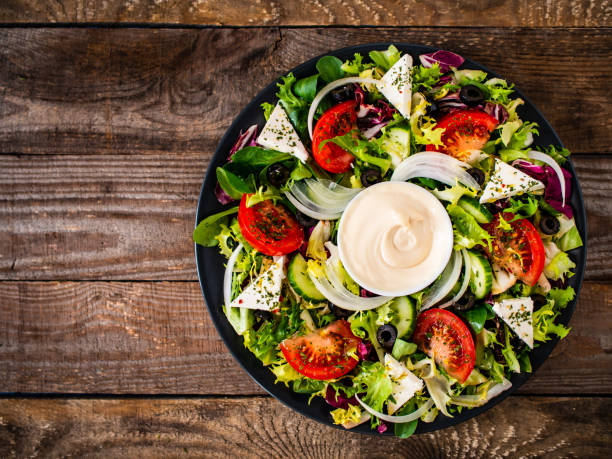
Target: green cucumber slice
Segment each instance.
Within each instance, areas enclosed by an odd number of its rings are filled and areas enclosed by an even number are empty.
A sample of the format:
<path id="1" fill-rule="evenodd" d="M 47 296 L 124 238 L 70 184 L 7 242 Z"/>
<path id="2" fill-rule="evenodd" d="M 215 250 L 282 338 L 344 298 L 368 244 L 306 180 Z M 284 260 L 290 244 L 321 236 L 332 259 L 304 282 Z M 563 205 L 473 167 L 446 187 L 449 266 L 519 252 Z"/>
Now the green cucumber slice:
<path id="1" fill-rule="evenodd" d="M 415 302 L 406 296 L 401 297 L 397 297 L 392 300 L 390 304 L 391 309 L 396 312 L 397 318 L 390 323 L 395 326 L 398 332 L 397 337 L 400 338 L 406 336 L 411 336 L 416 326 L 416 319 L 417 315 Z"/>
<path id="2" fill-rule="evenodd" d="M 306 300 L 314 303 L 318 303 L 327 300 L 317 289 L 308 275 L 307 270 L 307 261 L 302 255 L 298 253 L 294 257 L 289 264 L 287 274 L 289 283 L 296 293 Z"/>
<path id="3" fill-rule="evenodd" d="M 468 254 L 471 262 L 471 274 L 469 286 L 476 299 L 483 299 L 491 292 L 493 277 L 491 265 L 485 256 L 479 252 L 468 250 Z"/>
<path id="4" fill-rule="evenodd" d="M 475 218 L 478 223 L 482 224 L 489 223 L 493 220 L 493 216 L 486 207 L 482 205 L 475 199 L 467 196 L 463 196 L 458 200 L 458 205 L 463 209 L 469 214 Z"/>

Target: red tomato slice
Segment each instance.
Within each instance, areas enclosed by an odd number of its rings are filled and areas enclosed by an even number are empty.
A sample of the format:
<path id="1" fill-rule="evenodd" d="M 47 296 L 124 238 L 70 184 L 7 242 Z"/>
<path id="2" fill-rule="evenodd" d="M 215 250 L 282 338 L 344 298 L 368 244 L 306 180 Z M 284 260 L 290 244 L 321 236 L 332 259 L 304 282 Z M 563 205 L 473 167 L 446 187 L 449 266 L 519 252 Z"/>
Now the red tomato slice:
<path id="1" fill-rule="evenodd" d="M 249 207 L 245 204 L 249 194 L 244 194 L 241 200 L 238 213 L 238 220 L 242 234 L 246 241 L 263 254 L 273 256 L 288 254 L 298 249 L 304 243 L 304 232 L 303 228 L 286 208 L 280 204 L 275 204 L 270 200 L 266 200 Z"/>
<path id="2" fill-rule="evenodd" d="M 358 362 L 358 358 L 348 355 L 350 351 L 354 351 L 361 340 L 352 333 L 349 323 L 345 319 L 341 319 L 329 325 L 310 334 L 287 339 L 281 342 L 280 347 L 283 354 L 290 365 L 301 374 L 312 379 L 323 380 L 333 379 L 343 376 L 354 368 Z"/>
<path id="3" fill-rule="evenodd" d="M 416 327 L 412 338 L 422 351 L 434 359 L 436 363 L 442 366 L 448 374 L 462 383 L 468 378 L 473 369 L 475 361 L 475 348 L 473 339 L 469 329 L 461 319 L 451 312 L 444 309 L 434 308 L 425 311 L 418 316 Z"/>
<path id="4" fill-rule="evenodd" d="M 482 111 L 477 109 L 465 109 L 451 112 L 443 116 L 434 127 L 439 128 L 446 128 L 441 138 L 444 145 L 439 147 L 432 145 L 427 145 L 426 151 L 438 151 L 452 156 L 459 160 L 466 161 L 470 156 L 469 150 L 480 150 L 486 143 L 489 140 L 490 134 L 498 125 L 498 121 L 493 117 Z"/>
<path id="5" fill-rule="evenodd" d="M 544 268 L 545 258 L 545 253 L 542 240 L 538 232 L 531 222 L 525 219 L 520 219 L 509 223 L 512 229 L 507 231 L 500 227 L 499 222 L 501 217 L 508 221 L 515 217 L 513 213 L 498 213 L 492 222 L 482 226 L 495 238 L 492 242 L 492 252 L 485 248 L 487 254 L 491 260 L 514 274 L 520 280 L 526 284 L 531 286 L 535 285 Z"/>
<path id="6" fill-rule="evenodd" d="M 323 114 L 314 127 L 312 148 L 315 161 L 324 169 L 333 173 L 342 173 L 348 171 L 354 159 L 353 155 L 332 142 L 328 142 L 322 148 L 320 145 L 322 141 L 338 136 L 346 134 L 356 127 L 357 116 L 356 111 L 356 101 L 347 101 L 334 106 L 329 109 Z"/>

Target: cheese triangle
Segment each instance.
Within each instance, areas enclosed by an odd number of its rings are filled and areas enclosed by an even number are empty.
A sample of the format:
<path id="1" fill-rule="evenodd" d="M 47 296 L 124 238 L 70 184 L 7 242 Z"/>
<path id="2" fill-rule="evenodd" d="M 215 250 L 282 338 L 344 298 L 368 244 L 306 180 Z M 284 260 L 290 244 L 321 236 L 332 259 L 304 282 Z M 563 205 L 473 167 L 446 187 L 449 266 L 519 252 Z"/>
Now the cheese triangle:
<path id="1" fill-rule="evenodd" d="M 387 71 L 381 79 L 384 84 L 379 87 L 380 91 L 389 101 L 406 119 L 410 118 L 411 111 L 412 85 L 411 70 L 413 63 L 413 59 L 409 54 L 405 54 Z"/>
<path id="2" fill-rule="evenodd" d="M 511 197 L 519 194 L 543 190 L 546 186 L 541 182 L 533 178 L 521 171 L 496 158 L 495 161 L 495 169 L 480 198 L 480 203 L 494 202 L 500 199 Z"/>
<path id="3" fill-rule="evenodd" d="M 533 300 L 529 297 L 524 297 L 520 298 L 505 299 L 500 302 L 495 302 L 493 306 L 493 310 L 517 335 L 521 339 L 531 348 L 533 348 Z"/>
<path id="4" fill-rule="evenodd" d="M 389 354 L 385 354 L 384 359 L 385 371 L 391 380 L 392 384 L 392 395 L 396 402 L 391 401 L 387 401 L 388 413 L 391 414 L 403 406 L 409 400 L 413 397 L 415 393 L 423 388 L 423 381 L 407 369 L 405 365 L 398 361 Z"/>
<path id="5" fill-rule="evenodd" d="M 280 102 L 275 107 L 257 140 L 260 145 L 266 148 L 290 154 L 296 157 L 304 163 L 308 160 L 308 153 L 305 148 L 291 122 Z"/>
<path id="6" fill-rule="evenodd" d="M 282 286 L 282 282 L 285 277 L 284 267 L 285 257 L 281 257 L 274 261 L 272 265 L 247 286 L 240 294 L 240 295 L 231 302 L 230 307 L 235 307 L 252 309 L 269 310 L 275 309 L 278 305 L 280 298 Z"/>

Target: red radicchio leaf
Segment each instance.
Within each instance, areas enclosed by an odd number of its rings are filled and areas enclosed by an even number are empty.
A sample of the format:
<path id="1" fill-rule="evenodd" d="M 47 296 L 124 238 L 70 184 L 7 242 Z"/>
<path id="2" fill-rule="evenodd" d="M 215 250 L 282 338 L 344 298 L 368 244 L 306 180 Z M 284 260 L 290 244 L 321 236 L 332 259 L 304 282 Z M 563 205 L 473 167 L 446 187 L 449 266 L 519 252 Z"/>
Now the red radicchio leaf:
<path id="1" fill-rule="evenodd" d="M 215 197 L 217 198 L 218 202 L 224 205 L 236 201 L 228 195 L 221 187 L 217 181 L 217 183 L 214 190 Z"/>
<path id="2" fill-rule="evenodd" d="M 338 390 L 338 392 L 336 395 L 336 390 L 330 385 L 328 385 L 326 390 L 325 399 L 327 403 L 336 408 L 348 409 L 349 404 L 352 405 L 358 405 L 357 399 L 353 396 L 349 398 L 346 395 L 342 390 Z"/>
<path id="3" fill-rule="evenodd" d="M 231 160 L 233 154 L 239 150 L 248 146 L 257 146 L 256 139 L 257 135 L 258 127 L 257 125 L 251 125 L 243 134 L 242 130 L 236 142 L 230 151 L 228 156 L 228 160 Z"/>
<path id="4" fill-rule="evenodd" d="M 438 63 L 440 67 L 440 72 L 445 73 L 449 71 L 451 67 L 457 68 L 464 63 L 464 58 L 454 53 L 444 50 L 440 50 L 435 52 L 427 54 L 420 55 L 419 58 L 421 62 L 424 67 L 428 68 L 432 67 L 434 63 Z"/>
<path id="5" fill-rule="evenodd" d="M 385 421 L 380 421 L 380 423 L 377 427 L 377 431 L 381 434 L 387 431 L 388 427 L 387 423 L 383 422 Z"/>
<path id="6" fill-rule="evenodd" d="M 493 117 L 496 118 L 499 124 L 503 124 L 507 120 L 509 115 L 507 111 L 501 104 L 497 104 L 489 102 L 484 105 L 483 111 Z"/>

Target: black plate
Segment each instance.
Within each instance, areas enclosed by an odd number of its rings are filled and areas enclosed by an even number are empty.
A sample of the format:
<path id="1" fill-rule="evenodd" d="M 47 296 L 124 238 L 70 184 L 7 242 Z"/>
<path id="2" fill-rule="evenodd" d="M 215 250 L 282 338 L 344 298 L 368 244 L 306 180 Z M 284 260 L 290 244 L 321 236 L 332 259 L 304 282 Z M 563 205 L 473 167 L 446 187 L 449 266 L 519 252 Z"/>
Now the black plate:
<path id="1" fill-rule="evenodd" d="M 320 396 L 308 404 L 308 395 L 296 394 L 282 384 L 274 384 L 275 376 L 243 346 L 241 337 L 237 336 L 225 317 L 221 308 L 223 301 L 222 286 L 225 260 L 215 248 L 207 248 L 196 245 L 195 252 L 199 279 L 204 298 L 215 326 L 229 350 L 240 364 L 260 386 L 287 406 L 323 424 L 342 429 L 332 423 L 329 406 Z M 197 211 L 196 224 L 207 216 L 219 211 L 223 208 L 217 201 L 214 195 L 216 180 L 215 169 L 224 163 L 229 152 L 240 132 L 253 124 L 258 124 L 261 128 L 265 121 L 260 105 L 264 102 L 276 103 L 277 81 L 266 87 L 245 107 L 229 128 L 219 143 L 209 167 L 201 190 Z M 586 257 L 586 218 L 582 194 L 571 162 L 566 165 L 573 175 L 571 203 L 575 211 L 576 224 L 585 246 L 571 252 L 571 257 L 576 263 L 576 273 L 568 283 L 575 289 L 577 299 L 583 279 Z M 504 399 L 527 381 L 531 374 L 515 374 L 511 380 L 513 387 L 480 408 L 466 409 L 450 419 L 440 413 L 434 423 L 419 423 L 417 433 L 430 432 L 463 422 L 489 409 Z M 563 146 L 558 136 L 536 107 L 528 101 L 520 91 L 516 90 L 516 95 L 526 101 L 518 110 L 521 119 L 538 122 L 540 129 L 533 145 L 550 145 Z M 386 50 L 390 43 L 379 43 L 342 48 L 325 54 L 336 56 L 342 60 L 351 59 L 356 52 L 366 55 L 370 50 Z M 532 367 L 535 372 L 550 354 L 559 339 L 555 338 L 533 350 L 531 354 Z M 434 52 L 436 48 L 418 45 L 393 43 L 399 50 L 412 55 L 416 65 L 420 54 Z M 315 74 L 318 56 L 290 70 L 297 79 Z M 576 299 L 569 304 L 560 317 L 560 322 L 567 325 L 575 309 Z M 466 58 L 462 68 L 480 69 L 492 76 L 499 76 L 486 68 Z M 368 422 L 350 430 L 362 433 L 373 433 Z M 389 429 L 386 434 L 391 435 L 393 429 Z"/>

